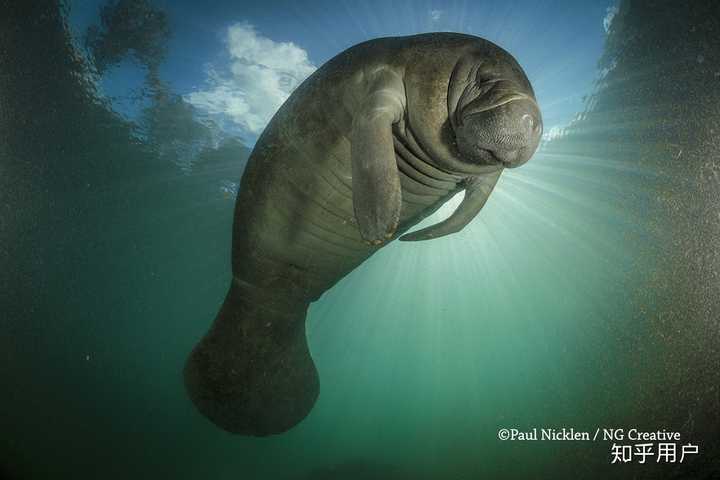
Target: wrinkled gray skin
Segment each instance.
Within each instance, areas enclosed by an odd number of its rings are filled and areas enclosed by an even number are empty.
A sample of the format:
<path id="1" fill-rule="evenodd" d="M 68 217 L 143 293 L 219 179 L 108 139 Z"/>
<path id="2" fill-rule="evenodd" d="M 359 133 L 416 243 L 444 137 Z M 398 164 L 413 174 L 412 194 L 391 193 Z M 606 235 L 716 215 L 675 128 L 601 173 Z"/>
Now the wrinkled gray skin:
<path id="1" fill-rule="evenodd" d="M 211 328 L 189 356 L 184 372 L 187 391 L 199 411 L 220 427 L 234 433 L 260 436 L 284 432 L 300 422 L 310 411 L 319 393 L 319 378 L 308 350 L 304 326 L 307 306 L 390 240 L 428 240 L 459 231 L 479 213 L 504 168 L 525 164 L 537 148 L 542 129 L 541 116 L 530 83 L 514 58 L 496 45 L 477 37 L 450 33 L 433 33 L 406 37 L 382 38 L 362 43 L 339 54 L 310 76 L 281 107 L 258 140 L 243 176 L 235 209 L 232 263 L 233 277 L 227 297 Z M 445 222 L 399 237 L 462 189 L 466 195 L 457 210 Z"/>

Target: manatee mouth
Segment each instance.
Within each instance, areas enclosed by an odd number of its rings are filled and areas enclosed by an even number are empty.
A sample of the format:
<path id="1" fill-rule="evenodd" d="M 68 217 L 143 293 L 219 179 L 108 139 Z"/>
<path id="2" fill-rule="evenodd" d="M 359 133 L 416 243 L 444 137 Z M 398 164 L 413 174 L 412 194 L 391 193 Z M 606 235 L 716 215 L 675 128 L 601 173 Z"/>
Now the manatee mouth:
<path id="1" fill-rule="evenodd" d="M 482 165 L 496 165 L 508 168 L 511 166 L 510 162 L 504 160 L 498 157 L 493 150 L 476 145 L 474 147 L 474 154 L 465 158 L 471 163 Z"/>

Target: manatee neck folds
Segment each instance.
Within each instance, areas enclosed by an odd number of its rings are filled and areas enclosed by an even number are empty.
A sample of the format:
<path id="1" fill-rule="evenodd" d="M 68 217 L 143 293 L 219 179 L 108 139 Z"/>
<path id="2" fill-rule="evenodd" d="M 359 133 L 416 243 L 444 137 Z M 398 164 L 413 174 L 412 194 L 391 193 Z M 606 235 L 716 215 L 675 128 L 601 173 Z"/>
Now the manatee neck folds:
<path id="1" fill-rule="evenodd" d="M 455 138 L 455 132 L 448 121 L 442 127 L 443 131 L 440 135 L 445 141 L 441 143 L 425 140 L 422 132 L 415 132 L 411 124 L 405 124 L 403 129 L 398 128 L 394 129 L 394 135 L 403 146 L 412 154 L 413 166 L 420 170 L 424 170 L 429 175 L 435 178 L 452 180 L 458 183 L 464 180 L 470 180 L 475 177 L 497 173 L 505 167 L 500 161 L 490 160 L 486 163 L 480 163 L 464 157 L 459 152 Z"/>
<path id="2" fill-rule="evenodd" d="M 405 164 L 429 179 L 431 181 L 440 182 L 439 187 L 444 187 L 448 189 L 454 188 L 469 176 L 462 173 L 453 173 L 442 168 L 427 154 L 419 144 L 413 134 L 411 128 L 407 127 L 401 131 L 400 127 L 396 125 L 393 129 L 393 137 L 396 155 L 401 172 Z"/>

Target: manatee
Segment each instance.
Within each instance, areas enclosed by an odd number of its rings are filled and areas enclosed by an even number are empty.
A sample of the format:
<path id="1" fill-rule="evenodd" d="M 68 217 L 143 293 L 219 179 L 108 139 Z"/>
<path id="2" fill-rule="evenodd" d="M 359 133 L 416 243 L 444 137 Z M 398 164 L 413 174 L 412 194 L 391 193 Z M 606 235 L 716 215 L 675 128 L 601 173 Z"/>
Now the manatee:
<path id="1" fill-rule="evenodd" d="M 459 231 L 480 212 L 504 169 L 525 164 L 536 150 L 542 133 L 541 114 L 531 86 L 521 67 L 509 53 L 485 39 L 457 33 L 431 33 L 411 36 L 374 39 L 349 48 L 327 62 L 302 83 L 275 114 L 256 143 L 242 177 L 235 207 L 232 246 L 232 278 L 227 296 L 209 331 L 192 350 L 184 369 L 185 388 L 198 410 L 219 427 L 233 433 L 261 436 L 285 432 L 308 415 L 319 394 L 319 377 L 309 352 L 304 326 L 308 305 L 383 246 L 395 239 L 410 241 L 433 239 Z M 455 212 L 438 224 L 410 233 L 404 233 L 462 190 L 465 196 Z"/>

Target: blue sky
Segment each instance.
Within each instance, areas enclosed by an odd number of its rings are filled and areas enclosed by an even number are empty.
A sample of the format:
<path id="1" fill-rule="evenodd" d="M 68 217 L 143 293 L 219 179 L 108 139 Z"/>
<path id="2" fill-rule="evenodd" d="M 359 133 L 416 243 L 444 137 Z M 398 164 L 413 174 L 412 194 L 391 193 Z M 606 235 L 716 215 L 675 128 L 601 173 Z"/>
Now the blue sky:
<path id="1" fill-rule="evenodd" d="M 256 2 L 224 1 L 154 0 L 154 5 L 168 12 L 172 31 L 168 57 L 161 69 L 161 77 L 201 112 L 217 121 L 227 130 L 252 143 L 274 111 L 304 77 L 345 48 L 371 38 L 435 31 L 455 31 L 477 35 L 491 40 L 515 55 L 531 80 L 543 112 L 546 133 L 568 124 L 583 107 L 582 97 L 590 93 L 598 75 L 596 64 L 601 53 L 614 0 L 538 0 L 392 1 L 388 0 L 276 1 Z M 127 62 L 106 73 L 102 81 L 104 94 L 119 97 L 116 108 L 131 117 L 136 110 L 131 101 L 121 99 L 143 84 L 142 68 Z M 98 22 L 98 10 L 103 1 L 76 0 L 69 2 L 71 27 L 77 36 L 89 25 Z"/>

